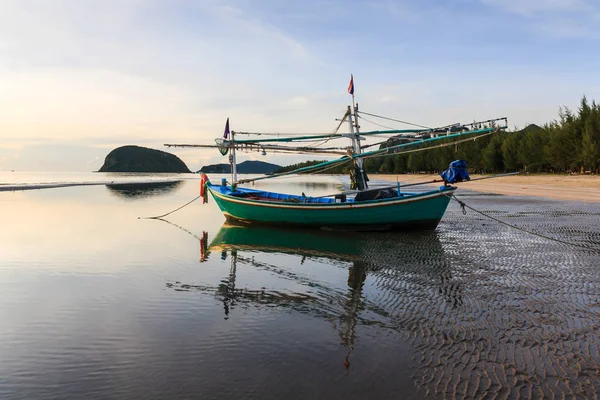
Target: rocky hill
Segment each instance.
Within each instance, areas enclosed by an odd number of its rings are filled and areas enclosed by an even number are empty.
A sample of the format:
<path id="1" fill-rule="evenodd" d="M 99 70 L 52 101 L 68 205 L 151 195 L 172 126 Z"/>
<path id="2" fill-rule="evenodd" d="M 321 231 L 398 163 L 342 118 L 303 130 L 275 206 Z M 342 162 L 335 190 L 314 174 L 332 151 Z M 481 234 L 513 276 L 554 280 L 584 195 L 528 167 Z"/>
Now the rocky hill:
<path id="1" fill-rule="evenodd" d="M 238 164 L 237 169 L 238 173 L 245 174 L 269 174 L 274 172 L 280 168 L 280 166 L 275 164 L 259 161 L 245 161 Z M 214 173 L 230 173 L 231 169 L 229 164 L 211 164 L 213 165 L 204 166 L 197 172 Z"/>
<path id="2" fill-rule="evenodd" d="M 163 151 L 132 145 L 127 145 L 112 150 L 106 157 L 103 165 L 98 172 L 143 172 L 166 173 L 189 173 L 191 172 L 182 160 L 172 154 Z"/>

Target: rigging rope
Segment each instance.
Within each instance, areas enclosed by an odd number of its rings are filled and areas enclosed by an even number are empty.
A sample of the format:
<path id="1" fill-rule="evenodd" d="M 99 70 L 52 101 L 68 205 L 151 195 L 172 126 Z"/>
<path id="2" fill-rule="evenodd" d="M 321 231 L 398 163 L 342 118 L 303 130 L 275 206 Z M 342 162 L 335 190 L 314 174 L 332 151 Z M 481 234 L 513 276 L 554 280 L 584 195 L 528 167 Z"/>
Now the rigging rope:
<path id="1" fill-rule="evenodd" d="M 359 114 L 358 113 L 358 117 L 362 120 L 380 127 L 392 130 L 396 128 L 392 127 L 384 125 L 371 121 L 370 120 L 363 117 Z"/>
<path id="2" fill-rule="evenodd" d="M 348 158 L 345 162 L 341 162 L 341 163 L 315 170 L 316 171 L 309 171 L 305 173 L 307 174 L 316 173 L 320 173 L 337 167 L 341 167 L 348 163 L 352 161 L 352 159 Z"/>
<path id="3" fill-rule="evenodd" d="M 346 118 L 344 118 L 336 128 L 329 132 L 329 137 L 328 137 L 313 145 L 314 147 L 328 143 L 330 140 L 334 138 L 334 135 L 336 135 L 345 119 Z"/>
<path id="4" fill-rule="evenodd" d="M 255 132 L 239 131 L 235 131 L 233 132 L 237 135 L 246 135 L 269 136 L 283 137 L 292 136 L 301 136 L 324 135 L 328 135 L 331 133 L 299 133 L 297 132 L 293 133 L 273 132 Z"/>
<path id="5" fill-rule="evenodd" d="M 395 140 L 393 139 L 395 138 L 391 137 L 387 139 L 386 140 L 373 143 L 366 145 L 362 145 L 361 147 L 363 150 L 367 148 L 386 143 L 391 140 Z M 405 137 L 401 137 L 396 139 L 397 140 L 416 141 L 420 141 L 424 140 L 422 138 L 412 137 L 413 138 Z"/>
<path id="6" fill-rule="evenodd" d="M 494 134 L 497 130 L 493 130 L 476 136 L 472 136 L 461 140 L 453 141 L 433 146 L 428 146 L 416 149 L 385 153 L 394 148 L 400 148 L 396 146 L 384 149 L 374 151 L 367 155 L 363 155 L 357 154 L 352 157 L 338 159 L 311 166 L 304 167 L 291 171 L 248 179 L 238 180 L 238 184 L 248 183 L 261 180 L 274 178 L 288 175 L 306 173 L 315 173 L 322 170 L 323 166 L 329 169 L 334 167 L 359 158 L 366 159 L 380 157 L 391 156 L 401 154 L 405 154 L 450 146 L 455 145 Z M 405 145 L 397 145 L 401 147 Z"/>
<path id="7" fill-rule="evenodd" d="M 320 170 L 324 167 L 334 166 L 345 163 L 353 159 L 351 158 L 341 158 L 335 160 L 324 162 L 316 165 L 299 168 L 295 170 L 264 176 L 259 177 L 251 179 L 242 179 L 237 181 L 238 184 L 247 183 L 267 179 L 283 176 L 295 174 L 305 173 L 306 172 Z"/>
<path id="8" fill-rule="evenodd" d="M 367 159 L 379 157 L 383 157 L 402 154 L 406 154 L 416 152 L 438 148 L 442 148 L 448 146 L 460 144 L 468 141 L 475 140 L 479 138 L 491 135 L 495 133 L 495 131 L 491 131 L 493 132 L 488 132 L 474 137 L 470 137 L 465 139 L 450 142 L 432 146 L 428 146 L 421 148 L 388 153 L 389 154 L 375 154 L 362 157 L 362 158 Z"/>
<path id="9" fill-rule="evenodd" d="M 362 111 L 359 111 L 359 115 L 363 114 L 383 119 L 401 123 L 409 125 L 427 129 L 433 129 L 433 128 L 426 126 L 421 125 L 405 121 L 395 119 L 382 116 Z"/>

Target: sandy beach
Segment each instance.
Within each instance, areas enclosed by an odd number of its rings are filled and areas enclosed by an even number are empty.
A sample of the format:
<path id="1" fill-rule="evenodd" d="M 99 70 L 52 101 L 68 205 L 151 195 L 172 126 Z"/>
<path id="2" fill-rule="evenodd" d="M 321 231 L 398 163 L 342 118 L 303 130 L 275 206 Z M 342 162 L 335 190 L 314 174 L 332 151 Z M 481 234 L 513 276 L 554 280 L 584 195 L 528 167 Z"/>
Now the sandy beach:
<path id="1" fill-rule="evenodd" d="M 586 175 L 515 175 L 511 176 L 461 183 L 456 186 L 479 192 L 509 195 L 534 196 L 562 200 L 600 202 L 600 176 Z M 439 179 L 439 175 L 430 174 L 406 174 L 394 175 L 382 174 L 380 175 L 371 175 L 371 179 L 378 179 L 393 182 L 410 183 Z M 471 175 L 472 180 L 486 175 Z"/>

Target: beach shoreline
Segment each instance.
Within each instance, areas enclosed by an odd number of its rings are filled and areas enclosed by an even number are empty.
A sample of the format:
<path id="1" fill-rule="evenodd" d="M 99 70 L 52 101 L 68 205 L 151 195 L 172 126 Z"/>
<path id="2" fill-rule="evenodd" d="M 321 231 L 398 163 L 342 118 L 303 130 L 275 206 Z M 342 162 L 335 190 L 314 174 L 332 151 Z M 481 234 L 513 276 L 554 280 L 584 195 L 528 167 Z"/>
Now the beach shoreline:
<path id="1" fill-rule="evenodd" d="M 541 197 L 559 200 L 594 202 L 600 202 L 600 176 L 590 175 L 529 175 L 523 174 L 456 184 L 461 188 L 478 192 L 506 195 L 511 195 Z M 432 181 L 437 179 L 441 179 L 439 175 L 435 174 L 371 174 L 369 178 L 392 182 L 399 181 L 403 184 Z M 474 174 L 470 176 L 473 179 L 491 176 Z"/>
<path id="2" fill-rule="evenodd" d="M 50 189 L 57 188 L 62 188 L 78 186 L 97 186 L 101 185 L 110 186 L 144 185 L 161 184 L 166 184 L 181 181 L 178 179 L 166 179 L 164 180 L 141 180 L 119 181 L 119 180 L 91 182 L 69 182 L 47 183 L 30 183 L 10 184 L 0 183 L 0 192 L 10 192 L 30 190 Z"/>
<path id="3" fill-rule="evenodd" d="M 594 175 L 564 175 L 522 174 L 460 183 L 456 184 L 459 188 L 476 192 L 506 195 L 528 196 L 570 201 L 580 201 L 596 203 L 600 202 L 600 176 Z M 155 179 L 134 179 L 109 179 L 98 181 L 92 181 L 88 179 L 77 181 L 29 183 L 0 183 L 0 192 L 46 189 L 76 186 L 117 185 L 167 183 L 180 180 L 171 178 Z M 431 183 L 434 187 L 442 184 L 441 177 L 437 174 L 370 174 L 371 180 L 377 180 L 394 183 L 398 181 L 403 185 L 425 182 L 437 180 L 441 182 Z M 492 176 L 486 175 L 473 174 L 470 178 L 475 179 Z"/>

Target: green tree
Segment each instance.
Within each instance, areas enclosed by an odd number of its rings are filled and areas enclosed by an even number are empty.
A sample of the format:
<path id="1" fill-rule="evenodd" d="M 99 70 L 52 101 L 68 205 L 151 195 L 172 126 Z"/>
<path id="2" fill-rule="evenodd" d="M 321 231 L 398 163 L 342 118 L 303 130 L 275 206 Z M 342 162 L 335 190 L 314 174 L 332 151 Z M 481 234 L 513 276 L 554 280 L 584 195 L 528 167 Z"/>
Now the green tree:
<path id="1" fill-rule="evenodd" d="M 501 146 L 502 156 L 506 170 L 518 170 L 522 167 L 520 166 L 518 153 L 520 142 L 520 137 L 514 133 L 506 135 L 505 139 Z"/>
<path id="2" fill-rule="evenodd" d="M 535 125 L 530 125 L 521 132 L 520 145 L 518 146 L 517 155 L 519 164 L 524 166 L 526 172 L 537 172 L 541 171 L 546 163 L 546 158 L 544 152 L 544 148 L 547 141 L 547 132 Z"/>
<path id="3" fill-rule="evenodd" d="M 482 158 L 485 172 L 489 171 L 493 173 L 498 172 L 504 170 L 504 163 L 502 153 L 502 145 L 504 138 L 500 135 L 495 135 L 489 142 L 487 146 L 483 149 L 482 154 Z"/>
<path id="4" fill-rule="evenodd" d="M 586 167 L 597 173 L 600 161 L 600 111 L 598 106 L 594 102 L 584 117 L 586 118 L 583 124 L 583 129 L 581 145 L 581 160 Z"/>

